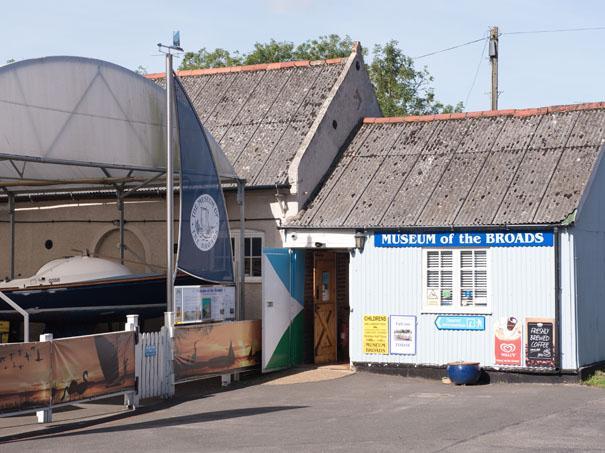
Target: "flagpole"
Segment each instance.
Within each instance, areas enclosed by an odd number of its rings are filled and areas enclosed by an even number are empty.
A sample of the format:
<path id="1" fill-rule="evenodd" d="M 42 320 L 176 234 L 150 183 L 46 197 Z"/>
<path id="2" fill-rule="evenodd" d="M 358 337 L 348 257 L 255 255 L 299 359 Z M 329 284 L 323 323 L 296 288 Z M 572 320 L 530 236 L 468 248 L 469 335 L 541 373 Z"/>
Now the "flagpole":
<path id="1" fill-rule="evenodd" d="M 166 214 L 167 222 L 166 239 L 167 243 L 166 252 L 167 263 L 166 284 L 167 312 L 174 312 L 174 245 L 174 192 L 173 169 L 173 154 L 172 137 L 173 125 L 172 127 L 173 72 L 172 67 L 173 61 L 171 53 L 169 49 L 166 55 L 166 82 L 167 104 L 166 110 L 167 126 L 167 135 L 166 194 Z"/>

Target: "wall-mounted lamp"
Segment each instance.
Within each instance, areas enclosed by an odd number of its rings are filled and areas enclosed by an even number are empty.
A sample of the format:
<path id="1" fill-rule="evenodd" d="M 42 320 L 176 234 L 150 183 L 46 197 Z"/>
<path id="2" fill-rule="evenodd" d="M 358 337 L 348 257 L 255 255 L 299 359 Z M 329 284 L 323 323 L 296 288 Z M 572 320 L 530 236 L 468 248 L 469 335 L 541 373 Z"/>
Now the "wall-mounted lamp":
<path id="1" fill-rule="evenodd" d="M 360 252 L 363 251 L 365 245 L 366 239 L 366 235 L 361 231 L 357 231 L 354 236 L 355 240 L 355 248 L 359 250 Z"/>

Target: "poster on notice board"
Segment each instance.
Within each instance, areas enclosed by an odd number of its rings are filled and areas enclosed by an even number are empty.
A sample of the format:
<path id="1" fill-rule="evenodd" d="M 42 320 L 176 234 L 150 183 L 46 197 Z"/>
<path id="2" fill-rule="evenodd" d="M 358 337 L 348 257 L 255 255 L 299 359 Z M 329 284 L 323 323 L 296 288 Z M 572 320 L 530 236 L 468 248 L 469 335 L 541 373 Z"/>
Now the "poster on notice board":
<path id="1" fill-rule="evenodd" d="M 207 321 L 229 321 L 235 319 L 235 287 L 231 286 L 192 286 L 175 286 L 175 293 L 176 323 L 196 323 Z"/>
<path id="2" fill-rule="evenodd" d="M 394 315 L 389 316 L 389 354 L 416 355 L 416 316 Z"/>

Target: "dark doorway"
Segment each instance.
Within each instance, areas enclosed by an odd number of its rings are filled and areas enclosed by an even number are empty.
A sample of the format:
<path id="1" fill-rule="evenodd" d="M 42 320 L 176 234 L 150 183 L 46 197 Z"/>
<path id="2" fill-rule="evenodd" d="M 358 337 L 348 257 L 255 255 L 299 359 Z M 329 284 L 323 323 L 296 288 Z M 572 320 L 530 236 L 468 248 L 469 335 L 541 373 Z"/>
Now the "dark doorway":
<path id="1" fill-rule="evenodd" d="M 326 250 L 308 250 L 305 256 L 305 330 L 304 334 L 305 350 L 305 362 L 319 364 L 342 362 L 348 362 L 349 358 L 349 250 L 324 249 Z"/>

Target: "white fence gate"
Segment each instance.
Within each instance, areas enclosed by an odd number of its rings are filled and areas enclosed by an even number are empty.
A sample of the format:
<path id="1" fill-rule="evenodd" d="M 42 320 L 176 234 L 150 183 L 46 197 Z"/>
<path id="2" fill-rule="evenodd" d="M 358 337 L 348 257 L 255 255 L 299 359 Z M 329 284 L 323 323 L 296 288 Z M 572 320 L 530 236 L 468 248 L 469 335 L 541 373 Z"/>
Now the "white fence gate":
<path id="1" fill-rule="evenodd" d="M 156 397 L 168 398 L 171 394 L 170 378 L 171 374 L 168 369 L 171 365 L 172 354 L 171 341 L 168 329 L 162 328 L 160 332 L 141 333 L 138 346 L 139 352 L 137 359 L 140 361 L 140 371 L 138 387 L 139 391 L 138 395 L 140 399 Z"/>

